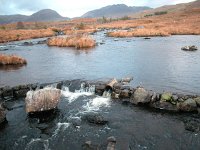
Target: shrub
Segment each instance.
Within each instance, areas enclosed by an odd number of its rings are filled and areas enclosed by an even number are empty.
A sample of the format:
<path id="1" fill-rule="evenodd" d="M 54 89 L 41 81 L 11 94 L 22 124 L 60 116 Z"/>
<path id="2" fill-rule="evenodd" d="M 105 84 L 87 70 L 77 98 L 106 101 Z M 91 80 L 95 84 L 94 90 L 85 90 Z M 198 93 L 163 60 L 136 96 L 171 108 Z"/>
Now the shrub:
<path id="1" fill-rule="evenodd" d="M 167 11 L 162 11 L 158 12 L 155 12 L 154 15 L 162 15 L 167 14 Z"/>
<path id="2" fill-rule="evenodd" d="M 24 29 L 25 27 L 23 23 L 24 22 L 17 22 L 16 29 Z"/>

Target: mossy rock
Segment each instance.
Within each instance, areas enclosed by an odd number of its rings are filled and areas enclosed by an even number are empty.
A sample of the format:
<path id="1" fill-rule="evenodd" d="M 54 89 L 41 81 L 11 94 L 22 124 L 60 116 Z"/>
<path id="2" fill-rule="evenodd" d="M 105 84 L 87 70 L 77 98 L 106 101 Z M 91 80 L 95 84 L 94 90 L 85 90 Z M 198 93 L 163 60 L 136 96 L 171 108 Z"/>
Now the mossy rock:
<path id="1" fill-rule="evenodd" d="M 161 101 L 172 102 L 173 98 L 172 100 L 172 93 L 168 92 L 166 92 L 162 94 L 161 97 Z"/>

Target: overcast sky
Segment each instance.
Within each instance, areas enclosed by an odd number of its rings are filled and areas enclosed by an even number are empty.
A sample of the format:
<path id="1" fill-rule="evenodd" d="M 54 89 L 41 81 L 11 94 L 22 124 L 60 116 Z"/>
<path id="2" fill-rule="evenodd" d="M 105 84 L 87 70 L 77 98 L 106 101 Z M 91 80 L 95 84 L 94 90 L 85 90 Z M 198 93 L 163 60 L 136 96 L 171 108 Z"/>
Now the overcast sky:
<path id="1" fill-rule="evenodd" d="M 60 14 L 63 16 L 68 17 L 77 17 L 82 15 L 88 11 L 95 9 L 97 9 L 108 5 L 117 4 L 125 4 L 129 6 L 146 6 L 153 7 L 153 8 L 165 5 L 169 5 L 173 4 L 189 2 L 193 1 L 195 0 L 0 0 L 0 15 L 21 14 L 27 15 L 31 15 L 33 13 L 42 9 L 46 9 L 47 8 L 55 10 Z"/>

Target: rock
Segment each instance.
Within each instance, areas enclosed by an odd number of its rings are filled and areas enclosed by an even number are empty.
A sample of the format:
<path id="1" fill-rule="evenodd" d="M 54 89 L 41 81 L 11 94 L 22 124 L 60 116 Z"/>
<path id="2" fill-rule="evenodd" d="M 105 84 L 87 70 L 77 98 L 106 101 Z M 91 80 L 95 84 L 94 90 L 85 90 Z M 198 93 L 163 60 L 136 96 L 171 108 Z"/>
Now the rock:
<path id="1" fill-rule="evenodd" d="M 186 101 L 179 103 L 177 103 L 177 108 L 182 111 L 187 112 L 197 111 L 197 105 L 195 100 L 190 98 L 191 99 L 187 99 Z"/>
<path id="2" fill-rule="evenodd" d="M 118 94 L 114 92 L 112 92 L 111 97 L 113 99 L 119 99 L 120 94 Z"/>
<path id="3" fill-rule="evenodd" d="M 110 137 L 106 140 L 108 141 L 107 150 L 115 150 L 116 148 L 116 138 L 113 136 Z"/>
<path id="4" fill-rule="evenodd" d="M 129 90 L 128 90 L 124 89 L 126 90 L 122 90 L 119 97 L 123 99 L 124 98 L 130 98 Z"/>
<path id="5" fill-rule="evenodd" d="M 150 96 L 148 91 L 143 88 L 140 87 L 136 89 L 132 97 L 131 98 L 130 102 L 137 105 L 137 104 L 142 103 L 143 104 L 151 102 L 150 101 Z"/>
<path id="6" fill-rule="evenodd" d="M 171 102 L 172 100 L 172 93 L 168 92 L 166 92 L 162 94 L 161 97 L 161 101 Z"/>
<path id="7" fill-rule="evenodd" d="M 193 45 L 191 46 L 186 46 L 181 48 L 181 50 L 188 51 L 195 51 L 199 49 L 195 46 Z"/>
<path id="8" fill-rule="evenodd" d="M 2 105 L 1 103 L 0 105 L 0 124 L 4 122 L 6 119 L 6 114 L 5 110 Z"/>
<path id="9" fill-rule="evenodd" d="M 59 102 L 61 95 L 61 91 L 59 89 L 53 88 L 45 88 L 43 89 L 42 89 L 34 91 L 29 91 L 26 96 L 25 101 L 26 107 L 26 111 L 27 113 L 40 112 L 50 110 L 56 108 Z"/>
<path id="10" fill-rule="evenodd" d="M 34 44 L 31 42 L 24 42 L 23 45 L 26 46 L 32 46 Z"/>
<path id="11" fill-rule="evenodd" d="M 169 102 L 161 101 L 156 101 L 158 102 L 151 103 L 150 106 L 154 108 L 168 111 L 174 112 L 178 112 L 178 110 L 176 106 L 177 105 L 173 105 Z"/>
<path id="12" fill-rule="evenodd" d="M 91 113 L 86 115 L 82 118 L 85 120 L 90 123 L 96 124 L 99 125 L 104 125 L 108 123 L 108 121 L 101 115 L 97 113 Z"/>
<path id="13" fill-rule="evenodd" d="M 200 107 L 200 97 L 197 97 L 193 99 L 195 100 L 197 105 Z"/>
<path id="14" fill-rule="evenodd" d="M 174 101 L 176 101 L 177 102 L 179 98 L 177 95 L 172 95 L 173 102 Z"/>
<path id="15" fill-rule="evenodd" d="M 2 91 L 2 97 L 5 98 L 9 97 L 13 97 L 13 89 L 11 87 L 7 86 L 3 88 Z"/>
<path id="16" fill-rule="evenodd" d="M 152 103 L 158 101 L 159 99 L 159 98 L 155 92 L 150 91 L 149 94 L 151 98 L 151 101 Z"/>
<path id="17" fill-rule="evenodd" d="M 30 90 L 28 89 L 20 89 L 22 90 L 14 91 L 14 97 L 17 98 L 26 97 L 26 93 Z"/>
<path id="18" fill-rule="evenodd" d="M 199 132 L 200 130 L 200 123 L 199 119 L 191 118 L 187 118 L 189 119 L 184 120 L 185 129 L 192 132 Z"/>
<path id="19" fill-rule="evenodd" d="M 99 85 L 95 85 L 95 94 L 100 95 L 98 96 L 102 96 L 104 91 L 106 87 L 106 84 L 97 84 Z"/>
<path id="20" fill-rule="evenodd" d="M 87 141 L 82 145 L 82 149 L 85 150 L 99 150 L 99 148 L 100 150 L 99 145 L 96 145 L 91 142 L 93 141 Z"/>
<path id="21" fill-rule="evenodd" d="M 148 39 L 152 39 L 150 37 L 147 37 L 143 38 L 147 40 Z"/>
<path id="22" fill-rule="evenodd" d="M 127 78 L 122 78 L 121 82 L 126 83 L 130 83 L 133 79 L 133 77 L 125 77 Z"/>
<path id="23" fill-rule="evenodd" d="M 47 40 L 41 40 L 43 41 L 38 41 L 37 44 L 46 44 L 47 42 Z"/>

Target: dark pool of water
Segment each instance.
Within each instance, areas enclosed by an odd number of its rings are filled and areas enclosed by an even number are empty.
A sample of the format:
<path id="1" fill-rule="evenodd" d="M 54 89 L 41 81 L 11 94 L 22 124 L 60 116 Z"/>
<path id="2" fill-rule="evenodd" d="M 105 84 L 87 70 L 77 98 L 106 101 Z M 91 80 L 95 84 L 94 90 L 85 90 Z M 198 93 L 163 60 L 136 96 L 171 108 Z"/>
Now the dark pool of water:
<path id="1" fill-rule="evenodd" d="M 54 114 L 48 115 L 44 117 L 28 117 L 25 112 L 24 99 L 5 103 L 8 107 L 13 109 L 7 113 L 7 119 L 8 123 L 3 127 L 0 128 L 0 150 L 23 150 L 21 149 L 29 150 L 59 149 L 60 150 L 76 150 L 83 149 L 83 144 L 87 141 L 92 141 L 94 147 L 97 147 L 101 149 L 106 149 L 107 143 L 107 138 L 115 135 L 117 142 L 116 146 L 117 150 L 166 150 L 170 149 L 177 150 L 200 150 L 200 134 L 198 133 L 187 131 L 183 122 L 184 118 L 192 118 L 192 115 L 167 114 L 167 113 L 156 112 L 127 104 L 122 104 L 122 102 L 112 101 L 107 98 L 98 97 L 89 93 L 75 93 L 68 91 L 63 91 L 63 95 L 57 110 Z M 104 125 L 98 125 L 89 123 L 83 120 L 83 117 L 91 112 L 101 114 L 108 120 L 108 124 Z"/>
<path id="2" fill-rule="evenodd" d="M 28 65 L 23 67 L 13 68 L 0 68 L 0 86 L 11 85 L 15 85 L 28 83 L 60 81 L 66 79 L 94 79 L 111 77 L 121 78 L 127 76 L 133 76 L 134 80 L 133 84 L 136 86 L 141 85 L 149 89 L 160 91 L 165 90 L 193 94 L 200 94 L 200 82 L 199 78 L 200 74 L 200 50 L 193 52 L 182 51 L 181 47 L 188 45 L 195 45 L 200 49 L 200 36 L 187 36 L 154 37 L 149 40 L 146 40 L 142 38 L 130 38 L 118 39 L 105 37 L 105 33 L 101 32 L 94 35 L 95 39 L 99 42 L 105 41 L 105 44 L 97 46 L 98 47 L 88 50 L 78 50 L 70 48 L 49 47 L 45 44 L 29 46 L 20 46 L 20 42 L 14 42 L 7 46 L 9 50 L 1 52 L 11 54 L 17 54 L 27 59 Z"/>

